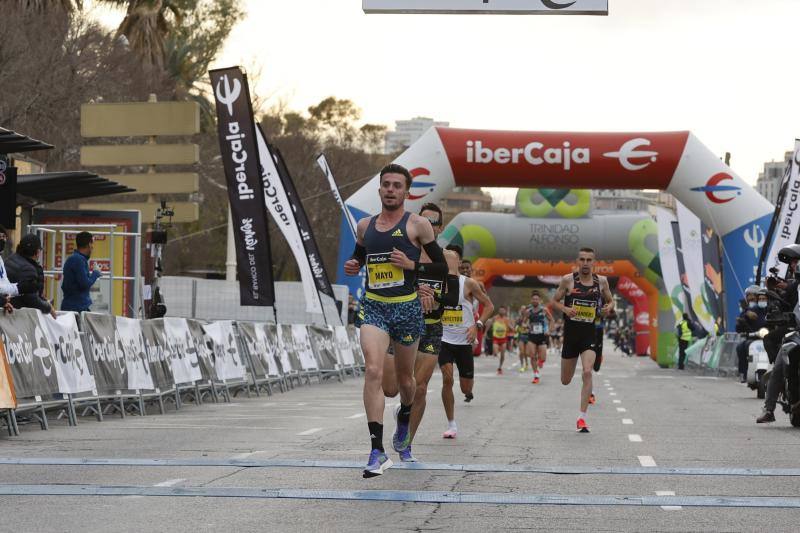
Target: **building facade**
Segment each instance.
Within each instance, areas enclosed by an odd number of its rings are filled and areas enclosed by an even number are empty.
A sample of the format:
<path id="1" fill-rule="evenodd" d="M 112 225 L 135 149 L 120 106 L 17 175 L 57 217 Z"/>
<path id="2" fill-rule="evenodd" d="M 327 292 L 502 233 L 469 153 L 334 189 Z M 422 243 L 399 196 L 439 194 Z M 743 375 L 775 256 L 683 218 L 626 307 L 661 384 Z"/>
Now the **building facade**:
<path id="1" fill-rule="evenodd" d="M 755 187 L 758 192 L 774 205 L 776 203 L 784 173 L 787 165 L 793 155 L 791 151 L 786 151 L 784 161 L 780 162 L 773 161 L 764 163 L 764 169 L 759 175 Z"/>
<path id="2" fill-rule="evenodd" d="M 406 149 L 419 139 L 426 131 L 432 127 L 448 127 L 450 122 L 442 122 L 426 117 L 416 117 L 409 120 L 399 120 L 395 122 L 395 130 L 386 132 L 384 150 L 386 154 L 392 154 L 400 152 Z"/>

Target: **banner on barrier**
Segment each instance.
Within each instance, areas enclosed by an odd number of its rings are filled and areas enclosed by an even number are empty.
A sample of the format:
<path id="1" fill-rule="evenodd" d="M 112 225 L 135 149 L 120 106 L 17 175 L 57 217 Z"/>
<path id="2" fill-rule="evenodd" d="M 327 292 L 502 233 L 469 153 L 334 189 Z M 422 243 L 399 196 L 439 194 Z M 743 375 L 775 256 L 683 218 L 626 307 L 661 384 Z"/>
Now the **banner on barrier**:
<path id="1" fill-rule="evenodd" d="M 94 376 L 89 368 L 89 364 L 85 355 L 75 315 L 71 313 L 59 314 L 56 319 L 49 315 L 39 314 L 38 318 L 42 329 L 46 334 L 50 343 L 54 356 L 56 374 L 60 393 L 73 394 L 92 391 L 96 393 L 97 388 Z"/>
<path id="2" fill-rule="evenodd" d="M 275 352 L 274 359 L 279 368 L 280 375 L 285 375 L 291 372 L 292 368 L 285 345 L 281 337 L 281 327 L 273 323 L 267 323 L 265 328 L 269 339 L 271 339 L 274 345 Z"/>
<path id="3" fill-rule="evenodd" d="M 16 408 L 17 404 L 13 382 L 11 378 L 11 371 L 6 356 L 5 347 L 1 337 L 0 340 L 0 409 L 11 409 Z"/>
<path id="4" fill-rule="evenodd" d="M 169 349 L 170 362 L 175 384 L 190 383 L 203 379 L 196 348 L 186 320 L 178 317 L 165 317 L 163 322 Z"/>
<path id="5" fill-rule="evenodd" d="M 282 324 L 277 327 L 279 346 L 281 353 L 281 363 L 285 374 L 292 371 L 299 372 L 302 368 L 297 352 L 295 340 L 293 334 L 291 325 Z"/>
<path id="6" fill-rule="evenodd" d="M 30 398 L 55 394 L 59 392 L 59 384 L 53 352 L 48 339 L 39 322 L 39 311 L 34 309 L 20 309 L 11 314 L 0 313 L 0 336 L 5 346 L 7 358 L 15 388 L 17 398 Z"/>
<path id="7" fill-rule="evenodd" d="M 351 366 L 355 364 L 354 352 L 348 334 L 346 326 L 334 326 L 334 336 L 337 350 L 339 353 L 341 363 L 346 366 Z"/>
<path id="8" fill-rule="evenodd" d="M 120 345 L 124 355 L 124 359 L 127 371 L 128 389 L 133 390 L 151 390 L 155 389 L 145 349 L 144 341 L 139 320 L 116 316 L 116 326 Z"/>
<path id="9" fill-rule="evenodd" d="M 298 357 L 302 370 L 317 370 L 318 366 L 311 343 L 308 330 L 306 326 L 302 324 L 291 324 L 291 331 L 294 342 L 294 347 Z"/>
<path id="10" fill-rule="evenodd" d="M 96 313 L 82 313 L 85 332 L 89 339 L 91 348 L 90 355 L 98 391 L 109 393 L 124 390 L 128 388 L 127 370 L 124 353 L 121 346 L 117 342 L 116 326 L 114 316 Z"/>
<path id="11" fill-rule="evenodd" d="M 202 378 L 205 381 L 220 379 L 217 374 L 216 370 L 214 348 L 214 344 L 210 337 L 205 333 L 203 323 L 197 320 L 191 319 L 186 319 L 187 326 L 192 337 L 197 355 Z"/>
<path id="12" fill-rule="evenodd" d="M 313 326 L 308 326 L 307 330 L 319 367 L 324 370 L 336 370 L 338 362 L 337 351 L 335 350 L 333 333 L 330 329 Z"/>
<path id="13" fill-rule="evenodd" d="M 218 321 L 202 326 L 205 332 L 213 342 L 213 351 L 215 359 L 215 368 L 218 380 L 230 380 L 243 379 L 245 376 L 246 368 L 237 345 L 232 321 Z"/>
<path id="14" fill-rule="evenodd" d="M 154 384 L 159 392 L 163 392 L 172 389 L 174 382 L 171 366 L 171 360 L 170 347 L 167 341 L 166 336 L 163 319 L 153 319 L 141 321 L 141 328 L 152 377 Z"/>
<path id="15" fill-rule="evenodd" d="M 253 371 L 256 378 L 264 378 L 270 376 L 275 377 L 280 375 L 277 365 L 274 358 L 275 354 L 275 342 L 268 337 L 267 331 L 264 323 L 241 322 L 237 324 L 243 344 L 248 353 Z"/>

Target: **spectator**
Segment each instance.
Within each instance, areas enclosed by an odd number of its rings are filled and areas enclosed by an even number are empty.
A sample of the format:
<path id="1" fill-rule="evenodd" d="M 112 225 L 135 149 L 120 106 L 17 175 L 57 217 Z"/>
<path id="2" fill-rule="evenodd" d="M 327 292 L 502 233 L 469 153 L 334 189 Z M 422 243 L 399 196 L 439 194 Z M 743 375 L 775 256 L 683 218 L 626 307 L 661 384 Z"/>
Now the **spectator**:
<path id="1" fill-rule="evenodd" d="M 35 308 L 44 313 L 49 313 L 55 317 L 55 311 L 52 305 L 42 295 L 44 287 L 44 276 L 43 269 L 38 260 L 42 247 L 38 236 L 34 234 L 27 234 L 20 240 L 15 254 L 11 255 L 6 263 L 9 279 L 18 285 L 20 294 L 12 298 L 11 302 L 15 308 Z"/>
<path id="2" fill-rule="evenodd" d="M 686 357 L 686 350 L 693 337 L 693 333 L 689 316 L 687 313 L 683 313 L 683 320 L 678 323 L 676 327 L 678 336 L 679 350 L 679 354 L 678 369 L 683 371 Z"/>
<path id="3" fill-rule="evenodd" d="M 765 289 L 761 289 L 757 286 L 750 286 L 745 291 L 747 306 L 741 313 L 736 321 L 736 333 L 751 334 L 756 332 L 766 324 L 766 317 L 768 298 Z M 738 370 L 741 384 L 746 382 L 748 367 L 749 346 L 754 340 L 745 336 L 744 340 L 737 344 L 736 348 L 738 361 Z"/>
<path id="4" fill-rule="evenodd" d="M 10 298 L 19 295 L 19 290 L 17 284 L 11 283 L 7 276 L 7 274 L 2 257 L 0 255 L 0 304 L 6 313 L 9 313 L 13 311 L 13 306 L 11 305 Z M 7 231 L 4 226 L 0 225 L 0 253 L 4 250 L 7 240 Z"/>
<path id="5" fill-rule="evenodd" d="M 76 249 L 64 264 L 63 273 L 62 289 L 64 296 L 61 306 L 61 310 L 78 312 L 89 311 L 92 304 L 90 289 L 103 273 L 96 269 L 90 272 L 89 267 L 89 262 L 93 249 L 93 237 L 91 233 L 84 231 L 76 234 Z"/>

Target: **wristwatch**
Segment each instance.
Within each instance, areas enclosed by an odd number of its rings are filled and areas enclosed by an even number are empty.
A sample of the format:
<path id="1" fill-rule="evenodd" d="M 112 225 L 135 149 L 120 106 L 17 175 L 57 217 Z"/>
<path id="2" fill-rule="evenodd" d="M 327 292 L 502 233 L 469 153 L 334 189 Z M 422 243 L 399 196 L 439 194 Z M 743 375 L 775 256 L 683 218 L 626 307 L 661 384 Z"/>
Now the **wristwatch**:
<path id="1" fill-rule="evenodd" d="M 477 322 L 476 320 L 476 325 L 477 329 L 482 330 L 484 329 L 484 325 L 482 321 L 478 320 Z"/>

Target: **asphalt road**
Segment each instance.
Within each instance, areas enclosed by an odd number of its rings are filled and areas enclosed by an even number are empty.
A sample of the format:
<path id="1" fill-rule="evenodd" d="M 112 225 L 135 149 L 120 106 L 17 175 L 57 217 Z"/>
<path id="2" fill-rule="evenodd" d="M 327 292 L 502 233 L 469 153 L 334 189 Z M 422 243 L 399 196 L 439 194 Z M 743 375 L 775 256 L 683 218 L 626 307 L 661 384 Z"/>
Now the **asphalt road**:
<path id="1" fill-rule="evenodd" d="M 163 416 L 108 418 L 102 424 L 86 417 L 74 429 L 57 420 L 48 432 L 26 425 L 20 437 L 0 436 L 0 457 L 33 461 L 72 458 L 146 460 L 136 465 L 0 464 L 0 531 L 265 531 L 490 531 L 523 529 L 553 531 L 800 531 L 800 508 L 785 508 L 800 503 L 800 475 L 772 475 L 760 469 L 797 469 L 800 465 L 800 429 L 793 429 L 784 415 L 767 427 L 754 424 L 762 404 L 749 389 L 730 380 L 660 369 L 648 359 L 631 359 L 610 352 L 594 383 L 598 401 L 589 411 L 590 434 L 576 434 L 574 426 L 578 411 L 579 377 L 567 388 L 559 383 L 559 358 L 551 356 L 538 386 L 509 366 L 505 375 L 495 376 L 496 359 L 477 359 L 475 400 L 467 405 L 456 395 L 457 440 L 442 440 L 446 424 L 439 396 L 441 380 L 438 370 L 430 386 L 427 410 L 413 452 L 425 466 L 419 469 L 393 468 L 381 477 L 363 480 L 358 466 L 366 462 L 369 444 L 359 379 L 305 386 L 267 398 L 237 398 L 230 404 L 191 405 Z M 154 459 L 184 459 L 193 466 L 151 466 Z M 753 475 L 718 476 L 726 468 L 750 468 Z M 663 475 L 671 467 L 692 468 L 695 475 Z M 395 426 L 388 414 L 396 399 L 387 404 L 386 445 Z"/>

